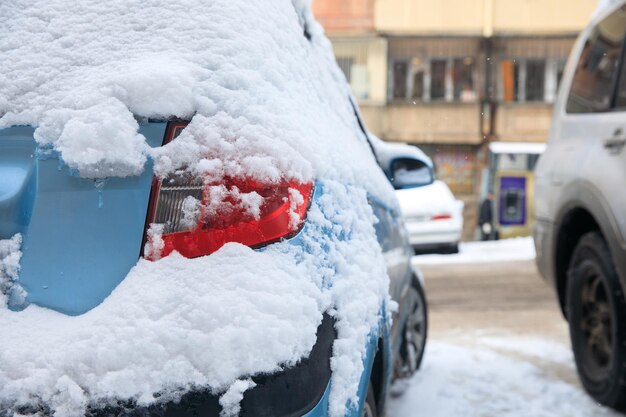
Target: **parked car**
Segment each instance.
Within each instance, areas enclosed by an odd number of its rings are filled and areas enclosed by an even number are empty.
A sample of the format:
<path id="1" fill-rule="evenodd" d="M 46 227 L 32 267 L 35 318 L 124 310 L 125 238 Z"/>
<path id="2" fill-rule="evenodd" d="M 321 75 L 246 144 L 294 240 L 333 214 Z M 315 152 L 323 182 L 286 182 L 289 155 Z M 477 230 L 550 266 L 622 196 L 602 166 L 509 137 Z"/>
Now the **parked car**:
<path id="1" fill-rule="evenodd" d="M 436 180 L 430 185 L 408 189 L 400 188 L 395 191 L 398 198 L 409 234 L 409 239 L 415 250 L 420 253 L 431 252 L 458 253 L 463 225 L 463 202 L 455 199 L 448 186 L 440 180 Z"/>
<path id="2" fill-rule="evenodd" d="M 420 253 L 458 253 L 463 226 L 463 214 L 464 202 L 455 199 L 448 186 L 443 182 L 434 178 L 432 161 L 417 147 L 400 143 L 383 143 L 377 138 L 380 147 L 386 149 L 386 153 L 381 151 L 384 169 L 393 179 L 391 172 L 394 166 L 402 162 L 404 156 L 417 159 L 423 161 L 422 177 L 417 179 L 420 186 L 406 187 L 402 182 L 402 178 L 397 178 L 394 182 L 394 186 L 409 236 L 409 241 L 416 251 Z"/>
<path id="3" fill-rule="evenodd" d="M 626 300 L 626 194 L 622 191 L 626 178 L 626 66 L 624 60 L 626 25 L 626 2 L 621 0 L 596 13 L 575 44 L 566 67 L 554 112 L 547 150 L 540 159 L 535 171 L 536 187 L 534 240 L 537 254 L 537 263 L 542 275 L 554 285 L 562 311 L 568 320 L 573 351 L 580 379 L 587 392 L 599 403 L 621 410 L 626 410 Z"/>
<path id="4" fill-rule="evenodd" d="M 0 80 L 0 115 L 0 414 L 86 416 L 162 415 L 167 416 L 383 416 L 391 379 L 411 375 L 419 367 L 426 343 L 427 309 L 420 272 L 410 265 L 411 250 L 390 181 L 405 188 L 423 185 L 423 174 L 432 182 L 432 169 L 419 158 L 407 154 L 390 166 L 377 166 L 376 139 L 370 139 L 327 39 L 304 2 L 251 2 L 246 0 L 184 1 L 113 2 L 83 1 L 68 8 L 66 0 L 0 4 L 0 15 L 12 17 L 0 23 Z"/>

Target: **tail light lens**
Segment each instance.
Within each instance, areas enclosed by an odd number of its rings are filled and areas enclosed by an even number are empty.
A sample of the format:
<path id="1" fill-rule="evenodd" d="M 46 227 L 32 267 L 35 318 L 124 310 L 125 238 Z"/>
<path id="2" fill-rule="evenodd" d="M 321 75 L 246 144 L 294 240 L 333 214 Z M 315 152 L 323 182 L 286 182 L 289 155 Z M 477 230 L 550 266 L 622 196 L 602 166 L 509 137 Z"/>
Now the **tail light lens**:
<path id="1" fill-rule="evenodd" d="M 252 247 L 261 247 L 297 233 L 303 222 L 310 202 L 313 184 L 288 181 L 277 184 L 264 183 L 251 178 L 242 179 L 226 177 L 219 181 L 207 181 L 187 173 L 175 173 L 161 180 L 155 178 L 152 189 L 151 202 L 147 223 L 151 228 L 146 231 L 146 257 L 153 261 L 177 251 L 184 256 L 190 258 L 211 254 L 229 242 L 236 242 Z M 187 123 L 169 123 L 164 144 L 175 138 Z"/>
<path id="2" fill-rule="evenodd" d="M 442 220 L 448 220 L 452 219 L 452 216 L 449 214 L 438 214 L 440 215 L 435 215 L 431 217 L 432 222 L 433 221 Z"/>

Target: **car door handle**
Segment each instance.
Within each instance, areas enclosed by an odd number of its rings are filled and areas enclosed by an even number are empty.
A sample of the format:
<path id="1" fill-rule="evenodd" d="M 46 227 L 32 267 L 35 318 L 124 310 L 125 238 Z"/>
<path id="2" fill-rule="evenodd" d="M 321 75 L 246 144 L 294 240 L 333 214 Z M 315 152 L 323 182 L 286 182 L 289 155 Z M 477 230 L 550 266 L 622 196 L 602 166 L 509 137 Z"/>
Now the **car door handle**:
<path id="1" fill-rule="evenodd" d="M 620 153 L 623 148 L 626 144 L 626 139 L 623 134 L 624 133 L 622 128 L 618 128 L 613 132 L 613 137 L 604 141 L 604 148 L 608 150 L 612 154 L 616 154 Z"/>

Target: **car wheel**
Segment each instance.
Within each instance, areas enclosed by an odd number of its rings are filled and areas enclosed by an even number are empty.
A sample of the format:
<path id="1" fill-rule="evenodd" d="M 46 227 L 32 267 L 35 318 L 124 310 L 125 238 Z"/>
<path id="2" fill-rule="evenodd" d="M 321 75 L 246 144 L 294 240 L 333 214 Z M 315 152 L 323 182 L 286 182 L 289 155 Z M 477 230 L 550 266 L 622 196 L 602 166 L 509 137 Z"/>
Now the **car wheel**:
<path id="1" fill-rule="evenodd" d="M 453 244 L 449 247 L 448 252 L 450 254 L 455 254 L 459 253 L 459 244 L 458 242 Z"/>
<path id="2" fill-rule="evenodd" d="M 414 280 L 414 282 L 410 289 L 411 297 L 415 302 L 408 317 L 404 328 L 402 344 L 400 348 L 400 354 L 396 362 L 396 378 L 406 378 L 412 376 L 420 367 L 424 353 L 427 338 L 428 320 L 427 303 L 423 288 L 418 280 Z"/>
<path id="3" fill-rule="evenodd" d="M 365 404 L 363 406 L 361 417 L 377 417 L 377 410 L 375 398 L 373 390 L 370 383 L 368 389 L 367 396 Z"/>
<path id="4" fill-rule="evenodd" d="M 611 256 L 606 243 L 599 233 L 593 232 L 582 236 L 574 251 L 568 270 L 567 311 L 572 345 L 579 377 L 586 391 L 598 402 L 607 406 L 626 411 L 626 344 L 626 303 Z"/>

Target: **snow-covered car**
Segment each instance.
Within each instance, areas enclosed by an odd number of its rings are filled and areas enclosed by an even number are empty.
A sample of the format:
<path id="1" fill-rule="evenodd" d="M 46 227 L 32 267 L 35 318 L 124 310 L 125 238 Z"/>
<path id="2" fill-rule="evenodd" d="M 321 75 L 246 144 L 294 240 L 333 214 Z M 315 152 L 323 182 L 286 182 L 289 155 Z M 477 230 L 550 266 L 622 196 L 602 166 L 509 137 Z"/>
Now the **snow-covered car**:
<path id="1" fill-rule="evenodd" d="M 577 40 L 567 64 L 554 110 L 547 148 L 535 168 L 535 206 L 536 222 L 533 232 L 537 255 L 537 264 L 541 273 L 554 287 L 563 312 L 569 323 L 570 338 L 580 380 L 588 393 L 600 403 L 626 412 L 626 233 L 626 194 L 623 189 L 626 178 L 626 134 L 626 62 L 624 56 L 626 32 L 626 1 L 604 2 Z"/>
<path id="2" fill-rule="evenodd" d="M 417 147 L 400 143 L 384 143 L 376 138 L 380 154 L 381 164 L 394 186 L 409 236 L 409 241 L 416 251 L 421 253 L 434 252 L 457 253 L 463 227 L 463 214 L 464 202 L 456 200 L 446 183 L 435 179 L 432 160 Z M 421 161 L 421 168 L 410 171 L 413 178 L 409 178 L 408 187 L 403 181 L 402 172 L 398 175 L 398 168 L 402 165 L 405 158 Z M 394 178 L 394 169 L 396 173 Z"/>
<path id="3" fill-rule="evenodd" d="M 411 250 L 391 183 L 378 164 L 377 140 L 369 138 L 329 43 L 304 0 L 121 1 L 18 0 L 0 3 L 0 415 L 108 416 L 151 415 L 178 416 L 383 416 L 390 379 L 411 374 L 419 367 L 426 339 L 426 304 L 419 271 L 410 267 Z M 421 161 L 409 157 L 391 171 L 408 187 L 416 184 Z"/>

